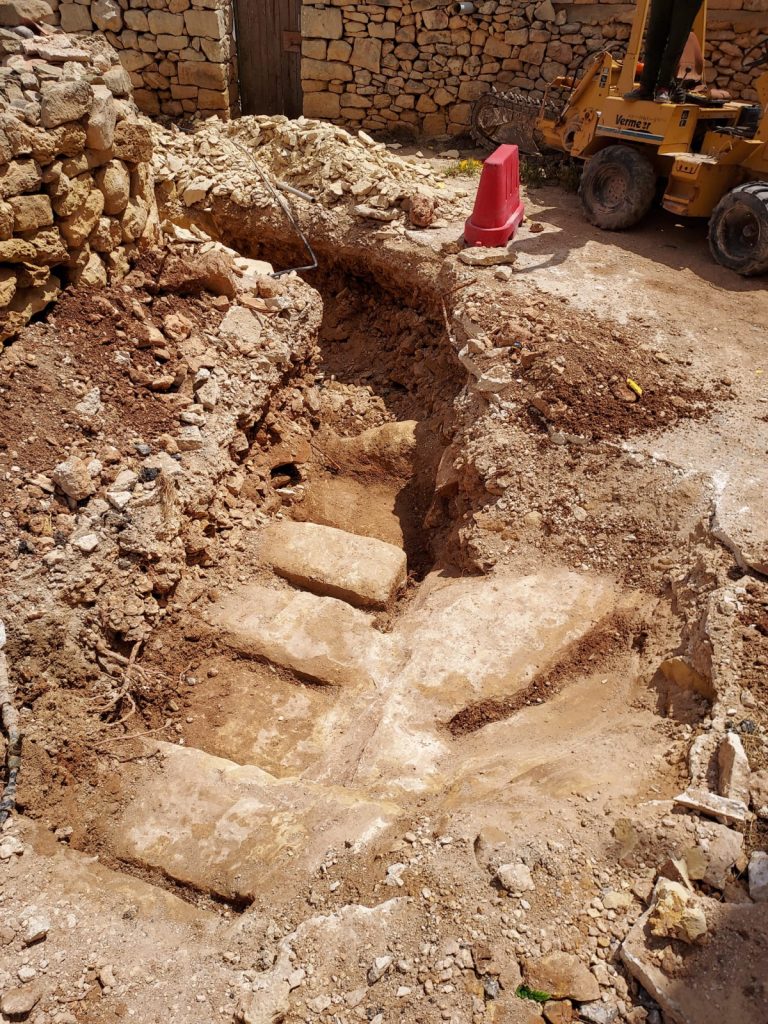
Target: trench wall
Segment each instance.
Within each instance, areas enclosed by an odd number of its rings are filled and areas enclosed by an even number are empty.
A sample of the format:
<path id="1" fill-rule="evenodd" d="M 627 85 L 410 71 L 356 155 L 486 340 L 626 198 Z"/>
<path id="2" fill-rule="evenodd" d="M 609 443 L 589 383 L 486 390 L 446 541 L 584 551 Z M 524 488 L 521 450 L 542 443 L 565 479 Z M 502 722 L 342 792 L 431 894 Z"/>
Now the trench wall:
<path id="1" fill-rule="evenodd" d="M 157 240 L 159 230 L 152 167 L 152 138 L 147 126 L 140 122 L 130 95 L 130 80 L 114 54 L 77 48 L 63 35 L 22 38 L 4 30 L 0 44 L 4 57 L 0 87 L 0 234 L 0 341 L 5 341 L 57 298 L 62 288 L 71 283 L 100 284 L 122 277 L 130 268 L 131 257 L 145 243 Z"/>
<path id="2" fill-rule="evenodd" d="M 63 31 L 76 34 L 101 31 L 118 53 L 122 64 L 130 75 L 134 98 L 140 109 L 149 114 L 164 114 L 174 117 L 215 115 L 227 118 L 238 111 L 236 58 L 234 41 L 232 0 L 73 0 L 49 0 Z"/>
<path id="3" fill-rule="evenodd" d="M 471 103 L 494 84 L 519 89 L 539 99 L 550 81 L 579 65 L 583 59 L 606 44 L 627 42 L 635 5 L 605 2 L 595 3 L 505 0 L 477 0 L 475 13 L 456 16 L 447 0 L 379 0 L 373 3 L 343 0 L 321 3 L 305 1 L 302 8 L 302 84 L 305 114 L 376 132 L 404 128 L 428 136 L 456 136 L 468 131 Z M 739 98 L 756 99 L 752 86 L 757 73 L 742 73 L 743 53 L 768 31 L 768 0 L 716 0 L 709 17 L 708 79 Z"/>

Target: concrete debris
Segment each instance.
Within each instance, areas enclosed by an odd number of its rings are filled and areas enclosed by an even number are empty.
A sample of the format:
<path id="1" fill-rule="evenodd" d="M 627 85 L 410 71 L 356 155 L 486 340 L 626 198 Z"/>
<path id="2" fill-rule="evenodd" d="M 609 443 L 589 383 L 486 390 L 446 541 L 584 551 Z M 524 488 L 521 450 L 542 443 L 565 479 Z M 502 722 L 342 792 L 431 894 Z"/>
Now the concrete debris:
<path id="1" fill-rule="evenodd" d="M 477 246 L 463 249 L 458 256 L 459 260 L 468 266 L 477 267 L 510 266 L 518 260 L 518 252 L 514 249 L 503 247 L 498 248 Z"/>
<path id="2" fill-rule="evenodd" d="M 750 816 L 747 806 L 740 800 L 731 799 L 698 789 L 690 789 L 674 798 L 674 803 L 727 823 L 742 824 L 748 821 Z"/>
<path id="3" fill-rule="evenodd" d="M 740 737 L 734 732 L 729 732 L 722 740 L 718 749 L 719 783 L 720 794 L 729 799 L 738 801 L 747 806 L 750 800 L 750 769 L 749 762 Z"/>
<path id="4" fill-rule="evenodd" d="M 662 877 L 657 883 L 648 920 L 649 931 L 657 937 L 678 939 L 688 943 L 693 943 L 707 933 L 706 916 L 697 896 L 680 883 Z"/>

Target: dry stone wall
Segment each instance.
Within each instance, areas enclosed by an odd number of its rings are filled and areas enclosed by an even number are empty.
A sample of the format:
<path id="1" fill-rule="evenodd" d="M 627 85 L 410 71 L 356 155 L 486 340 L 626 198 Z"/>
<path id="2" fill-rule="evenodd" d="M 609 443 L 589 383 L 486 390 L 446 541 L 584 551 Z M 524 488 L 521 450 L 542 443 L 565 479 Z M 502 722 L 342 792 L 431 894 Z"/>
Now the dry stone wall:
<path id="1" fill-rule="evenodd" d="M 103 32 L 130 75 L 136 103 L 146 113 L 181 117 L 187 115 L 228 117 L 237 111 L 237 82 L 231 0 L 74 0 L 50 0 L 65 31 L 72 33 Z"/>
<path id="2" fill-rule="evenodd" d="M 63 33 L 43 34 L 27 25 L 8 27 L 8 15 L 0 35 L 0 340 L 5 341 L 53 301 L 68 283 L 103 284 L 126 274 L 132 254 L 159 237 L 152 167 L 152 137 L 130 98 L 130 79 L 113 52 L 76 46 Z M 28 10 L 40 0 L 17 0 L 16 5 Z"/>
<path id="3" fill-rule="evenodd" d="M 525 91 L 538 99 L 554 78 L 576 68 L 593 52 L 614 43 L 620 51 L 628 39 L 635 6 L 622 3 L 554 3 L 550 0 L 492 0 L 477 2 L 474 14 L 454 14 L 454 5 L 442 0 L 379 0 L 375 3 L 333 0 L 329 3 L 305 2 L 302 11 L 302 83 L 305 115 L 378 132 L 404 127 L 425 136 L 460 135 L 469 129 L 471 103 L 494 84 Z M 708 78 L 740 98 L 754 99 L 754 75 L 741 72 L 744 52 L 768 31 L 768 0 L 716 0 L 718 6 L 730 9 L 711 12 L 709 22 Z"/>

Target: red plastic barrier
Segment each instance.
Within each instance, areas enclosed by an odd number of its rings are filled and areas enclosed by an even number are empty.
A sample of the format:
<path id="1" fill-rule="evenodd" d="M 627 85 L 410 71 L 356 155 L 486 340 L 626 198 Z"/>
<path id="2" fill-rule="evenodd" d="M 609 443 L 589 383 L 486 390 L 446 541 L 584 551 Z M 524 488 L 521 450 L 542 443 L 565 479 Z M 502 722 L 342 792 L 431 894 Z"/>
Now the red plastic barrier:
<path id="1" fill-rule="evenodd" d="M 493 247 L 503 246 L 513 237 L 524 217 L 524 207 L 520 199 L 519 160 L 518 146 L 512 145 L 502 145 L 489 157 L 485 160 L 472 215 L 465 223 L 464 238 L 466 244 Z"/>

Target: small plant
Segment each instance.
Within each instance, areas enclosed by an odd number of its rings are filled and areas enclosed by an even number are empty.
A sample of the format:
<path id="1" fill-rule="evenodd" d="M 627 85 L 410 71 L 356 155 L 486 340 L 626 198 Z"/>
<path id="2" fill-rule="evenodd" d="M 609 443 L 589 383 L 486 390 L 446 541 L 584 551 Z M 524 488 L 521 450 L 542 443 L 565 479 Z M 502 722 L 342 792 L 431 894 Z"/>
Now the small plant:
<path id="1" fill-rule="evenodd" d="M 548 1002 L 552 998 L 549 993 L 531 988 L 524 984 L 520 984 L 515 993 L 519 998 L 531 1000 L 540 1003 Z"/>
<path id="2" fill-rule="evenodd" d="M 445 172 L 445 176 L 450 177 L 475 177 L 479 175 L 482 169 L 482 162 L 474 158 L 465 158 L 457 161 L 449 165 Z"/>

